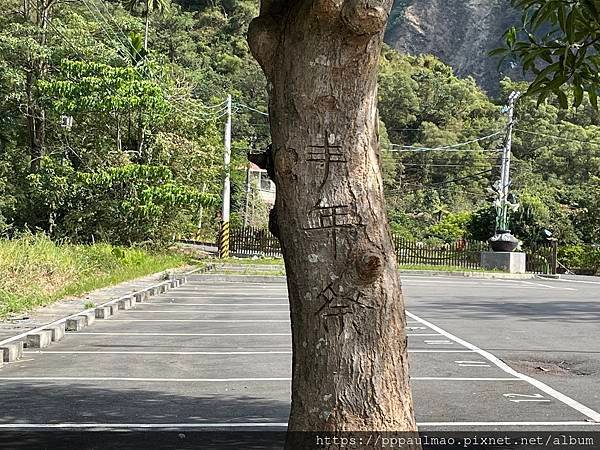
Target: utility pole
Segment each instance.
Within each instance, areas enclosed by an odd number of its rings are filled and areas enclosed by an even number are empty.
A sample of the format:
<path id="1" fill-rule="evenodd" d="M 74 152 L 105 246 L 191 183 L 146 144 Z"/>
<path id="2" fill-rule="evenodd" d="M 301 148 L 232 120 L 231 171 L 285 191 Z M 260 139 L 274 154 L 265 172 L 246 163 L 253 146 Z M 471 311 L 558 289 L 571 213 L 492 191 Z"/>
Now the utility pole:
<path id="1" fill-rule="evenodd" d="M 232 100 L 231 95 L 228 95 L 227 100 L 227 117 L 224 134 L 224 177 L 221 225 L 219 240 L 219 258 L 225 258 L 229 256 L 229 228 L 230 206 L 230 174 L 231 152 L 231 137 L 232 115 Z"/>
<path id="2" fill-rule="evenodd" d="M 514 125 L 514 109 L 517 99 L 521 96 L 521 92 L 517 91 L 513 91 L 509 97 L 507 106 L 505 107 L 508 114 L 507 127 L 507 132 L 505 144 L 503 150 L 500 185 L 499 190 L 499 198 L 501 202 L 501 208 L 497 218 L 497 229 L 502 230 L 506 230 L 507 226 L 508 202 L 508 198 L 510 183 L 510 168 L 511 160 L 512 136 Z"/>

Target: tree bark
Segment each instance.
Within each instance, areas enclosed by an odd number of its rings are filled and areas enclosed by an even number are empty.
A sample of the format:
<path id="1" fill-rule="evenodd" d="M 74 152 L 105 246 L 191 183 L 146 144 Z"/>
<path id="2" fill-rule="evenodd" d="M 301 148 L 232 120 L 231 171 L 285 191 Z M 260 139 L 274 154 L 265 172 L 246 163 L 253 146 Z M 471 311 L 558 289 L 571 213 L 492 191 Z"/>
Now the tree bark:
<path id="1" fill-rule="evenodd" d="M 377 70 L 384 29 L 392 0 L 262 0 L 260 16 L 251 23 L 248 38 L 251 49 L 268 80 L 276 201 L 277 224 L 286 266 L 291 313 L 293 347 L 292 404 L 288 430 L 293 431 L 416 431 L 409 381 L 404 306 L 392 242 L 385 211 L 378 140 Z M 287 448 L 299 448 L 288 439 Z"/>

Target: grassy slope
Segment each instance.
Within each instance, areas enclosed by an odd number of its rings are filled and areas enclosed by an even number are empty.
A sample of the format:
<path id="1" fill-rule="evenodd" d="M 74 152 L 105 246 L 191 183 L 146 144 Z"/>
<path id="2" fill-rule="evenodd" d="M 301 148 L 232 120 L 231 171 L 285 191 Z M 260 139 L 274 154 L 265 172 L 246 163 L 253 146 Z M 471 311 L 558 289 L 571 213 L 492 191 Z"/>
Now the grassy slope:
<path id="1" fill-rule="evenodd" d="M 70 295 L 78 295 L 96 289 L 185 264 L 186 260 L 183 256 L 166 253 L 149 252 L 144 250 L 115 247 L 105 244 L 97 244 L 92 246 L 76 245 L 58 245 L 43 236 L 30 236 L 15 240 L 0 240 L 0 319 L 11 313 L 24 311 L 36 306 L 47 304 Z"/>

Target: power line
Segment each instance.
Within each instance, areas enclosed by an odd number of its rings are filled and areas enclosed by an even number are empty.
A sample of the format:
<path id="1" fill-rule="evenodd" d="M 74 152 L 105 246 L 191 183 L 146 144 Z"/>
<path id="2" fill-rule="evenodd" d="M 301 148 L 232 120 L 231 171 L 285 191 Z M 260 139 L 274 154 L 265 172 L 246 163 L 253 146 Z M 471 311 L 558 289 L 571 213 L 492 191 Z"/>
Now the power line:
<path id="1" fill-rule="evenodd" d="M 119 25 L 113 15 L 109 10 L 104 1 L 100 0 L 100 2 L 109 17 L 114 24 L 117 29 L 125 39 L 127 43 L 127 48 L 131 47 L 132 50 L 136 53 L 139 58 L 142 58 L 142 56 L 139 52 L 132 44 L 129 37 L 127 36 L 123 30 Z M 98 8 L 96 7 L 99 13 L 100 12 Z M 103 14 L 102 17 L 104 17 Z"/>
<path id="2" fill-rule="evenodd" d="M 212 115 L 207 115 L 203 116 L 190 114 L 191 113 L 180 108 L 173 103 L 171 103 L 171 107 L 177 112 L 189 119 L 200 122 L 207 123 L 218 119 L 226 115 L 227 115 L 227 109 L 217 111 Z"/>
<path id="3" fill-rule="evenodd" d="M 225 100 L 217 104 L 211 105 L 201 105 L 203 104 L 198 105 L 199 107 L 207 109 L 214 109 L 220 107 L 227 104 L 227 100 Z M 224 109 L 228 108 L 225 105 Z"/>
<path id="4" fill-rule="evenodd" d="M 471 168 L 477 165 L 476 163 L 476 165 L 470 164 L 439 164 L 417 163 L 407 163 L 399 162 L 404 166 L 412 166 L 433 167 L 462 167 L 466 168 L 471 167 Z M 500 167 L 499 163 L 498 165 L 492 165 L 495 167 Z M 486 164 L 485 166 L 490 166 Z M 478 165 L 482 165 L 483 164 L 478 164 Z"/>
<path id="5" fill-rule="evenodd" d="M 539 136 L 551 138 L 558 140 L 566 141 L 577 142 L 585 144 L 599 145 L 600 147 L 600 142 L 596 141 L 586 141 L 578 139 L 572 138 L 568 138 L 560 136 L 553 135 L 542 133 L 529 131 L 521 129 L 515 128 L 515 130 L 524 133 Z"/>
<path id="6" fill-rule="evenodd" d="M 432 148 L 432 147 L 405 146 L 403 145 L 391 143 L 391 147 L 398 147 L 403 150 L 388 150 L 394 152 L 414 152 L 437 151 L 443 150 L 450 151 L 500 151 L 498 150 L 461 150 L 457 148 L 465 146 L 475 143 L 490 139 L 499 135 L 503 133 L 501 130 L 490 135 L 468 141 L 456 144 Z"/>
<path id="7" fill-rule="evenodd" d="M 390 128 L 386 130 L 389 131 L 396 132 L 401 131 L 422 131 L 422 128 Z"/>
<path id="8" fill-rule="evenodd" d="M 461 186 L 453 186 L 451 187 L 437 187 L 433 189 L 436 191 L 450 191 L 454 189 L 460 189 L 459 194 L 470 194 L 478 196 L 485 195 L 489 195 L 483 191 L 468 190 Z M 420 187 L 422 188 L 410 189 L 403 191 L 385 191 L 384 194 L 387 198 L 391 198 L 409 194 L 423 190 L 428 187 Z"/>
<path id="9" fill-rule="evenodd" d="M 269 114 L 267 113 L 251 107 L 242 103 L 238 102 L 236 102 L 235 105 L 258 113 L 264 116 L 269 116 Z"/>
<path id="10" fill-rule="evenodd" d="M 88 2 L 85 0 L 81 0 L 86 7 L 90 13 L 100 26 L 113 45 L 117 43 L 124 46 L 125 50 L 128 50 L 129 45 L 125 45 L 114 31 L 110 25 L 93 2 L 94 7 L 98 12 L 98 14 L 94 13 Z M 109 25 L 110 33 L 104 25 L 104 24 Z"/>
<path id="11" fill-rule="evenodd" d="M 221 117 L 227 110 L 227 108 L 222 108 L 218 110 L 211 112 L 199 111 L 195 111 L 188 109 L 186 110 L 182 105 L 178 106 L 176 102 L 171 102 L 171 107 L 183 115 L 187 117 L 196 119 L 202 121 L 208 121 L 213 119 L 218 116 Z M 167 96 L 167 101 L 169 100 Z"/>
<path id="12" fill-rule="evenodd" d="M 502 152 L 502 149 L 452 149 L 445 147 L 438 148 L 432 148 L 410 149 L 403 149 L 399 150 L 391 149 L 386 151 L 392 153 L 421 153 L 431 151 L 461 152 L 481 153 Z"/>
<path id="13" fill-rule="evenodd" d="M 425 185 L 420 185 L 415 189 L 406 189 L 409 190 L 418 190 L 426 188 L 435 188 L 438 186 L 443 186 L 449 184 L 451 184 L 469 179 L 482 177 L 480 176 L 493 172 L 493 169 L 490 169 L 473 174 L 466 176 L 453 179 L 441 182 L 424 184 Z M 399 189 L 398 192 L 406 191 L 407 190 Z M 407 184 L 410 186 L 411 184 L 413 185 L 416 183 Z"/>

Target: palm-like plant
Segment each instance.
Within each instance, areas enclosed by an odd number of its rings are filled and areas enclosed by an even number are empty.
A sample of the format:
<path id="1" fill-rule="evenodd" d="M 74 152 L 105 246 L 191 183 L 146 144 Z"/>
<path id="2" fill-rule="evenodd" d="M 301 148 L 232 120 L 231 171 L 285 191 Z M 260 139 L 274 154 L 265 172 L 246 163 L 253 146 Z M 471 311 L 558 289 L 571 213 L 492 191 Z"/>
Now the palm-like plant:
<path id="1" fill-rule="evenodd" d="M 135 9 L 137 5 L 143 4 L 145 8 L 145 21 L 144 44 L 144 50 L 148 50 L 148 39 L 149 21 L 149 17 L 152 11 L 156 10 L 160 12 L 168 6 L 169 0 L 125 0 L 124 5 L 127 9 L 131 11 Z"/>

